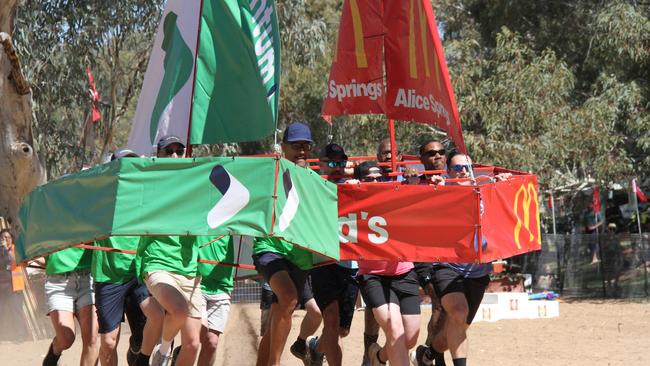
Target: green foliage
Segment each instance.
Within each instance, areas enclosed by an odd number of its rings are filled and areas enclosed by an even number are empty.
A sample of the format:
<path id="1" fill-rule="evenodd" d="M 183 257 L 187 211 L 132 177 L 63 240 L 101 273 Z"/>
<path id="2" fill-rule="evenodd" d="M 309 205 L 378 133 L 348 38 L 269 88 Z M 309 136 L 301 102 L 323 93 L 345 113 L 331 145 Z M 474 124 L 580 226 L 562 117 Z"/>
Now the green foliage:
<path id="1" fill-rule="evenodd" d="M 476 161 L 538 173 L 543 187 L 555 187 L 594 179 L 604 184 L 650 175 L 650 82 L 650 7 L 637 1 L 531 1 L 435 0 L 434 4 L 443 35 L 445 49 L 468 146 Z M 27 0 L 20 9 L 16 25 L 16 35 L 28 76 L 34 84 L 37 120 L 36 133 L 47 155 L 49 176 L 59 175 L 84 156 L 86 161 L 94 154 L 96 161 L 102 149 L 99 145 L 93 153 L 81 151 L 77 138 L 88 104 L 85 66 L 90 63 L 104 99 L 113 104 L 99 134 L 100 145 L 120 146 L 125 143 L 146 61 L 140 64 L 150 48 L 162 1 L 126 0 L 111 2 L 97 0 L 43 1 Z M 277 0 L 283 55 L 279 127 L 300 119 L 309 123 L 319 146 L 323 146 L 330 138 L 340 143 L 352 154 L 374 155 L 378 141 L 387 137 L 386 120 L 380 116 L 351 116 L 336 118 L 332 127 L 320 118 L 321 105 L 337 32 L 341 6 L 341 0 Z M 413 153 L 420 142 L 430 136 L 444 137 L 431 127 L 417 124 L 397 123 L 397 135 L 402 151 Z M 273 136 L 256 143 L 196 147 L 197 154 L 257 153 L 272 150 Z M 103 143 L 110 131 L 115 131 L 114 142 Z"/>
<path id="2" fill-rule="evenodd" d="M 470 151 L 479 161 L 537 173 L 543 186 L 554 187 L 594 179 L 602 184 L 622 181 L 636 175 L 643 177 L 650 173 L 648 162 L 649 96 L 648 83 L 650 60 L 650 9 L 636 2 L 628 1 L 594 2 L 590 1 L 548 2 L 450 0 L 439 2 L 438 21 L 445 25 L 446 49 L 465 133 Z"/>
<path id="3" fill-rule="evenodd" d="M 82 165 L 100 162 L 105 156 L 109 148 L 114 148 L 113 131 L 120 131 L 117 141 L 125 142 L 130 125 L 129 117 L 132 113 L 145 69 L 154 29 L 158 23 L 162 0 L 131 0 L 109 1 L 98 0 L 52 1 L 26 0 L 20 5 L 15 24 L 14 36 L 28 77 L 33 86 L 34 110 L 36 118 L 35 135 L 44 155 L 49 177 L 55 177 L 72 170 L 78 170 Z M 111 106 L 103 108 L 102 119 L 94 128 L 94 134 L 90 134 L 86 143 L 82 143 L 82 126 L 89 110 L 90 102 L 86 72 L 87 65 L 91 67 L 102 100 Z"/>

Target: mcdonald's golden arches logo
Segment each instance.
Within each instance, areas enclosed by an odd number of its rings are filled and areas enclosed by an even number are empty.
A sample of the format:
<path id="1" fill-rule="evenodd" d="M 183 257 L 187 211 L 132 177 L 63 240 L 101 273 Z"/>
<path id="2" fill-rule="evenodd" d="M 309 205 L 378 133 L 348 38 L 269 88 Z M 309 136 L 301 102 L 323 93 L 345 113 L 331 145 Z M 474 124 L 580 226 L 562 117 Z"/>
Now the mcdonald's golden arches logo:
<path id="1" fill-rule="evenodd" d="M 355 52 L 357 68 L 368 68 L 368 63 L 367 56 L 365 48 L 364 31 L 363 23 L 359 5 L 357 0 L 349 0 L 348 2 L 350 14 L 352 22 L 352 28 L 354 40 Z M 341 35 L 339 35 L 339 40 L 337 40 L 337 44 L 335 49 L 334 62 L 338 61 L 338 43 L 340 40 Z"/>
<path id="2" fill-rule="evenodd" d="M 516 191 L 514 202 L 514 212 L 517 222 L 514 229 L 514 237 L 517 248 L 521 250 L 521 243 L 520 238 L 522 234 L 527 237 L 529 243 L 541 244 L 541 236 L 539 212 L 539 201 L 537 191 L 533 183 L 529 181 L 528 185 L 524 184 Z M 532 226 L 530 221 L 533 220 Z M 526 230 L 522 233 L 522 229 Z"/>
<path id="3" fill-rule="evenodd" d="M 409 76 L 413 79 L 418 79 L 417 54 L 417 39 L 418 32 L 420 37 L 420 45 L 423 56 L 424 73 L 426 78 L 431 78 L 431 65 L 428 56 L 433 55 L 434 78 L 439 90 L 441 86 L 440 81 L 439 66 L 435 54 L 435 49 L 430 49 L 428 40 L 431 36 L 427 26 L 427 20 L 423 5 L 422 0 L 410 0 L 409 13 Z M 419 28 L 416 32 L 416 12 Z"/>

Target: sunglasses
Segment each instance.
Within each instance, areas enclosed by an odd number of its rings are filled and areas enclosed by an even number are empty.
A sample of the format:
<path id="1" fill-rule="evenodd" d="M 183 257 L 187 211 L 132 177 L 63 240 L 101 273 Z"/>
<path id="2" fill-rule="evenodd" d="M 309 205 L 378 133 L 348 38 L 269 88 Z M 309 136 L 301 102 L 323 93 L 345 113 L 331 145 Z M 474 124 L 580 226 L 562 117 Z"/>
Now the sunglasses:
<path id="1" fill-rule="evenodd" d="M 308 143 L 291 143 L 291 146 L 293 150 L 298 151 L 311 151 L 312 147 L 312 144 Z"/>
<path id="2" fill-rule="evenodd" d="M 464 170 L 468 172 L 471 171 L 472 165 L 470 164 L 455 164 L 457 165 L 453 165 L 452 167 L 455 172 L 461 172 Z"/>
<path id="3" fill-rule="evenodd" d="M 175 149 L 171 148 L 167 147 L 169 148 L 165 148 L 165 152 L 167 156 L 171 156 L 175 153 L 178 155 L 176 156 L 180 156 L 184 155 L 185 151 L 185 147 L 184 149 L 183 147 Z"/>
<path id="4" fill-rule="evenodd" d="M 378 182 L 378 177 L 374 177 L 366 176 L 361 179 L 362 182 Z"/>
<path id="5" fill-rule="evenodd" d="M 347 164 L 347 161 L 329 161 L 328 160 L 327 165 L 329 168 L 335 168 L 339 167 L 344 169 Z"/>
<path id="6" fill-rule="evenodd" d="M 380 154 L 382 156 L 386 156 L 392 153 L 391 150 L 384 150 L 386 151 L 381 151 Z M 401 155 L 401 153 L 398 149 L 396 152 L 397 155 Z"/>
<path id="7" fill-rule="evenodd" d="M 444 157 L 446 152 L 445 149 L 441 149 L 439 150 L 430 150 L 423 153 L 423 156 L 428 158 L 433 157 L 436 155 L 439 155 Z"/>

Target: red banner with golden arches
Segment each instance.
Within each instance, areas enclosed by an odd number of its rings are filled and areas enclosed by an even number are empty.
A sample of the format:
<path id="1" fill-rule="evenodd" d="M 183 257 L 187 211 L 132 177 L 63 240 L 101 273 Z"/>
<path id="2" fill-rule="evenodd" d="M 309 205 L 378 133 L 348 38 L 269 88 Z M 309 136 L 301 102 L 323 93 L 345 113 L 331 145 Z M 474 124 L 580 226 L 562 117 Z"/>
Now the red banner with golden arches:
<path id="1" fill-rule="evenodd" d="M 398 183 L 342 184 L 338 186 L 339 218 L 339 236 L 341 244 L 341 259 L 393 260 L 431 262 L 487 262 L 541 249 L 538 194 L 536 176 L 523 174 L 514 176 L 507 181 L 473 186 L 459 186 L 403 185 Z M 480 236 L 488 242 L 484 251 L 476 245 Z M 483 207 L 481 216 L 481 201 Z"/>

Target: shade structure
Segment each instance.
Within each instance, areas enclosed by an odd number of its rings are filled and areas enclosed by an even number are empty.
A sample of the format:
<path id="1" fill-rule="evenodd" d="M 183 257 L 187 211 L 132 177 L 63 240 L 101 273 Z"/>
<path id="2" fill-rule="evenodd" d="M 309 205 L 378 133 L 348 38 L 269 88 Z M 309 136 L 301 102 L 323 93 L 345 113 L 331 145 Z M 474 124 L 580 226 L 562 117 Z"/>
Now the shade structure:
<path id="1" fill-rule="evenodd" d="M 340 185 L 338 191 L 341 259 L 388 260 L 430 262 L 486 263 L 491 261 L 541 249 L 541 240 L 536 175 L 514 172 L 513 176 L 507 181 L 493 182 L 487 176 L 477 177 L 479 185 L 471 186 L 452 185 L 446 186 L 420 185 L 409 185 L 398 183 L 367 183 L 356 185 Z"/>
<path id="2" fill-rule="evenodd" d="M 317 173 L 298 166 L 284 159 L 269 157 L 237 157 L 233 158 L 188 158 L 182 159 L 126 158 L 61 178 L 39 187 L 26 198 L 20 211 L 20 219 L 23 230 L 18 241 L 17 259 L 21 261 L 66 248 L 79 243 L 88 243 L 113 235 L 141 236 L 146 235 L 243 235 L 255 237 L 279 237 L 329 259 L 339 259 L 337 232 L 337 205 L 336 186 L 319 177 Z"/>

